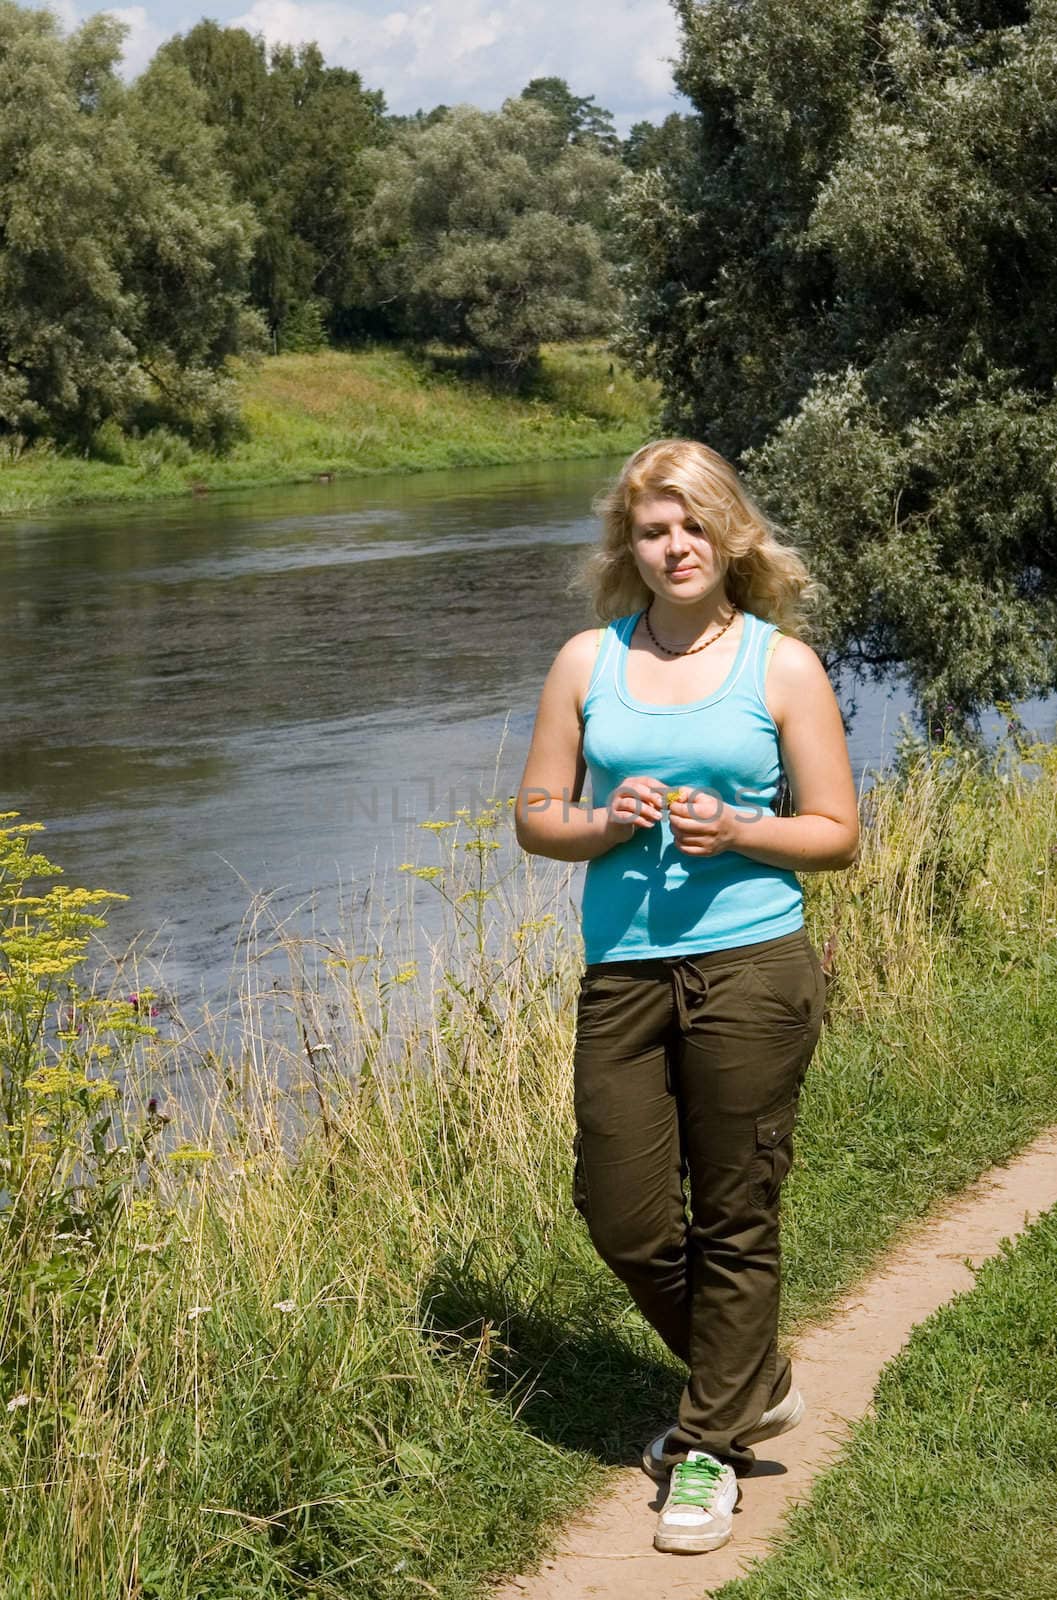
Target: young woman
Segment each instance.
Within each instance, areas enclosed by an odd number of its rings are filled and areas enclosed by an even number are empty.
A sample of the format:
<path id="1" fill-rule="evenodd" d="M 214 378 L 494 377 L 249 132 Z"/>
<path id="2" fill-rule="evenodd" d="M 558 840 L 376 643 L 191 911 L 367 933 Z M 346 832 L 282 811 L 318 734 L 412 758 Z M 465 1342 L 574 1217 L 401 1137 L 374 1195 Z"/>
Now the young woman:
<path id="1" fill-rule="evenodd" d="M 573 1192 L 596 1248 L 689 1374 L 676 1421 L 644 1452 L 644 1470 L 670 1484 L 653 1542 L 662 1550 L 704 1551 L 727 1541 L 741 1477 L 754 1463 L 752 1445 L 794 1427 L 804 1410 L 787 1358 L 777 1350 L 780 1188 L 789 1168 L 798 1094 L 821 1026 L 825 978 L 804 929 L 799 871 L 834 870 L 851 864 L 859 842 L 856 799 L 839 708 L 819 658 L 797 635 L 810 581 L 801 558 L 779 539 L 726 460 L 699 442 L 669 438 L 636 451 L 600 504 L 604 536 L 584 570 L 597 615 L 609 626 L 578 633 L 558 652 L 544 684 L 517 805 L 517 836 L 526 851 L 588 864 L 581 912 L 587 964 L 580 986 L 574 1057 L 576 1140 Z M 777 815 L 774 802 L 784 772 L 795 815 Z M 592 804 L 579 803 L 588 774 Z"/>

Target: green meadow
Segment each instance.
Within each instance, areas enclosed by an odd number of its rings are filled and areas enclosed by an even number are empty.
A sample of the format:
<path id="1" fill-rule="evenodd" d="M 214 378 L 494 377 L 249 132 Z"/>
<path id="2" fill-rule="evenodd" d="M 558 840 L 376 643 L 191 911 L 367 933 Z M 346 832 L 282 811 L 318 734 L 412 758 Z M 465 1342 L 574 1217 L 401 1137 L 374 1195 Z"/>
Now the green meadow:
<path id="1" fill-rule="evenodd" d="M 464 358 L 439 348 L 418 355 L 392 347 L 350 353 L 334 351 L 273 357 L 234 367 L 245 434 L 222 456 L 194 450 L 186 439 L 163 427 L 135 438 L 112 423 L 104 424 L 86 454 L 46 447 L 21 448 L 17 436 L 0 442 L 0 514 L 37 511 L 56 506 L 107 501 L 134 501 L 330 478 L 607 455 L 631 451 L 655 430 L 659 389 L 649 381 L 635 379 L 600 342 L 546 346 L 532 388 L 515 395 L 469 371 Z"/>

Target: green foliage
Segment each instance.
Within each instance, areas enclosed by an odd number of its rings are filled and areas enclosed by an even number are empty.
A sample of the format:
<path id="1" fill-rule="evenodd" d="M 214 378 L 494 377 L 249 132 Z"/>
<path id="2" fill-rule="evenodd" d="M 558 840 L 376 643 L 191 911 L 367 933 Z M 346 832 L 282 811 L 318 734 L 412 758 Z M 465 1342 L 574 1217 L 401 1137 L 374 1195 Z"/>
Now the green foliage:
<path id="1" fill-rule="evenodd" d="M 303 342 L 305 307 L 320 302 L 329 326 L 336 327 L 364 298 L 369 264 L 355 248 L 355 227 L 370 190 L 362 152 L 386 138 L 381 93 L 364 91 L 358 73 L 326 65 L 316 44 L 267 47 L 263 38 L 204 19 L 185 35 L 178 35 L 160 48 L 155 61 L 184 66 L 203 98 L 206 119 L 219 135 L 217 157 L 238 199 L 251 204 L 260 225 L 251 267 L 251 294 L 282 350 L 316 348 Z M 292 335 L 287 325 L 291 318 L 298 319 Z"/>
<path id="2" fill-rule="evenodd" d="M 616 156 L 620 154 L 620 142 L 615 132 L 612 115 L 608 110 L 596 105 L 594 96 L 581 97 L 573 94 L 566 80 L 553 76 L 533 78 L 522 92 L 522 99 L 533 101 L 543 106 L 553 117 L 561 144 L 593 144 L 607 155 Z"/>
<path id="3" fill-rule="evenodd" d="M 85 443 L 105 418 L 127 419 L 159 395 L 171 421 L 205 438 L 230 431 L 223 363 L 242 344 L 245 274 L 254 225 L 247 209 L 234 204 L 216 165 L 212 137 L 199 119 L 200 106 L 186 74 L 155 66 L 128 92 L 115 74 L 123 27 L 105 15 L 92 18 L 65 40 L 50 13 L 24 10 L 4 0 L 0 4 L 0 429 Z"/>
<path id="4" fill-rule="evenodd" d="M 443 103 L 427 111 L 421 108 L 410 114 L 386 114 L 385 125 L 390 134 L 401 130 L 414 129 L 420 130 L 444 119 L 450 112 L 452 108 Z"/>
<path id="5" fill-rule="evenodd" d="M 633 124 L 621 147 L 620 154 L 625 166 L 638 174 L 652 168 L 665 168 L 674 172 L 685 171 L 692 162 L 697 121 L 696 117 L 671 112 L 659 126 L 644 120 Z"/>
<path id="6" fill-rule="evenodd" d="M 146 478 L 153 478 L 166 466 L 186 469 L 194 459 L 194 453 L 187 439 L 161 424 L 153 427 L 145 436 L 123 441 L 123 461 L 135 466 L 139 474 Z"/>
<path id="7" fill-rule="evenodd" d="M 374 292 L 378 302 L 399 304 L 404 330 L 417 338 L 433 337 L 475 349 L 492 369 L 514 382 L 536 365 L 540 343 L 597 334 L 609 326 L 616 303 L 613 274 L 605 259 L 599 232 L 622 171 L 619 163 L 599 150 L 596 141 L 569 145 L 552 115 L 530 99 L 507 101 L 499 113 L 485 113 L 462 105 L 434 124 L 404 132 L 388 150 L 373 153 L 371 164 L 377 186 L 365 216 L 361 239 L 378 264 Z"/>
<path id="8" fill-rule="evenodd" d="M 0 1324 L 0 1389 L 22 1389 L 39 1357 L 37 1300 L 66 1301 L 84 1316 L 99 1308 L 106 1298 L 105 1278 L 97 1272 L 99 1251 L 112 1243 L 122 1199 L 161 1123 L 151 1117 L 130 1140 L 114 1134 L 114 1105 L 120 1090 L 112 1075 L 138 1040 L 154 1031 L 140 1019 L 145 995 L 117 1003 L 84 991 L 72 976 L 83 959 L 89 935 L 106 924 L 95 908 L 123 895 L 57 886 L 40 895 L 28 892 L 27 884 L 61 872 L 47 857 L 29 852 L 28 841 L 40 824 L 14 824 L 15 813 L 3 813 L 0 828 L 0 1108 L 0 1259 L 4 1266 L 5 1298 Z"/>
<path id="9" fill-rule="evenodd" d="M 676 81 L 696 106 L 677 159 L 646 163 L 629 186 L 625 222 L 630 310 L 620 347 L 663 382 L 667 428 L 703 438 L 740 462 L 768 510 L 804 543 L 825 592 L 813 635 L 828 663 L 868 676 L 901 666 L 927 720 L 966 726 L 995 698 L 1017 699 L 1057 687 L 1057 526 L 1054 476 L 1057 261 L 1051 156 L 1057 129 L 1057 19 L 1052 4 L 810 0 L 792 7 L 777 0 L 677 0 L 685 37 Z"/>
<path id="10" fill-rule="evenodd" d="M 325 306 L 319 299 L 311 299 L 293 307 L 283 326 L 282 343 L 284 350 L 294 353 L 310 353 L 322 349 L 326 342 Z"/>

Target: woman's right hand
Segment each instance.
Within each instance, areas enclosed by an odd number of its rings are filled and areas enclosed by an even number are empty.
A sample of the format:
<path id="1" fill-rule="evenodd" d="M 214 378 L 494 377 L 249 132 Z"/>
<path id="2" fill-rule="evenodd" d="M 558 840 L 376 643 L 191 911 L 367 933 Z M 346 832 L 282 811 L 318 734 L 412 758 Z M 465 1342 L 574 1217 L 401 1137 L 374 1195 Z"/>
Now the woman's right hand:
<path id="1" fill-rule="evenodd" d="M 650 776 L 632 776 L 622 781 L 609 795 L 606 805 L 608 815 L 607 832 L 612 829 L 614 836 L 613 842 L 625 842 L 633 837 L 636 830 L 653 827 L 662 815 L 668 786 Z"/>

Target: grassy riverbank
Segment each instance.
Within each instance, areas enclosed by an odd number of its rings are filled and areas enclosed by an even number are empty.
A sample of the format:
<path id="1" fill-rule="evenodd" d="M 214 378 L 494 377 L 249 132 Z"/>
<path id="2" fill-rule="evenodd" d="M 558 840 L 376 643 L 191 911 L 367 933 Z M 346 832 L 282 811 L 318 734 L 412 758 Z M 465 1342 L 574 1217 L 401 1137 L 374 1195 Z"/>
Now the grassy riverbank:
<path id="1" fill-rule="evenodd" d="M 1012 1250 L 982 1268 L 972 1291 L 936 1314 L 917 1330 L 907 1348 L 881 1377 L 873 1417 L 860 1423 L 839 1464 L 818 1481 L 808 1504 L 794 1512 L 782 1548 L 752 1577 L 723 1587 L 721 1600 L 924 1600 L 1051 1600 L 1057 1592 L 1057 1428 L 1053 1417 L 1057 1388 L 1057 1212 L 1050 1211 Z"/>
<path id="2" fill-rule="evenodd" d="M 600 343 L 544 347 L 540 376 L 532 393 L 515 397 L 464 374 L 457 360 L 438 351 L 421 358 L 394 348 L 281 356 L 238 369 L 240 399 L 248 436 L 222 457 L 194 451 L 184 440 L 162 428 L 140 439 L 127 438 L 112 424 L 101 431 L 94 457 L 38 448 L 0 461 L 0 515 L 78 503 L 151 500 L 160 497 L 310 480 L 324 474 L 339 477 L 604 455 L 632 450 L 655 429 L 656 386 L 633 379 Z"/>
<path id="3" fill-rule="evenodd" d="M 412 971 L 396 925 L 320 947 L 285 938 L 291 980 L 278 991 L 247 969 L 241 1047 L 169 1024 L 156 1038 L 143 1034 L 145 998 L 95 1010 L 84 997 L 44 1000 L 74 957 L 76 905 L 15 900 L 8 861 L 6 919 L 29 930 L 0 942 L 9 982 L 0 985 L 8 1185 L 18 1202 L 0 1214 L 0 1270 L 8 1287 L 0 1366 L 7 1409 L 0 1429 L 1 1559 L 11 1600 L 94 1600 L 102 1592 L 165 1600 L 311 1596 L 318 1600 L 463 1600 L 488 1578 L 530 1562 L 549 1524 L 591 1493 L 670 1416 L 680 1375 L 596 1258 L 569 1198 L 571 1120 L 569 1058 L 579 949 L 565 921 L 569 870 L 547 862 L 503 867 L 507 806 L 428 827 L 408 887 L 445 897 L 449 921 L 431 973 Z M 861 863 L 850 873 L 809 878 L 809 929 L 818 947 L 837 941 L 829 1018 L 808 1082 L 785 1212 L 786 1326 L 819 1314 L 932 1201 L 1023 1145 L 1054 1113 L 1057 988 L 1057 747 L 1033 747 L 989 765 L 942 747 L 869 795 Z M 110 1110 L 100 1083 L 119 1057 L 133 1063 L 124 1134 L 91 1131 Z M 191 1076 L 201 1116 L 143 1102 L 177 1063 Z M 69 1196 L 79 1152 L 99 1181 Z"/>

